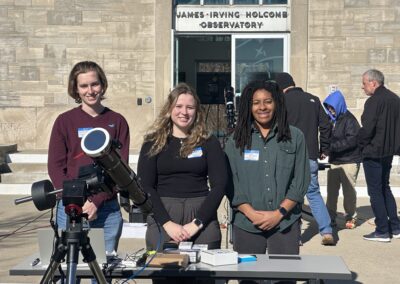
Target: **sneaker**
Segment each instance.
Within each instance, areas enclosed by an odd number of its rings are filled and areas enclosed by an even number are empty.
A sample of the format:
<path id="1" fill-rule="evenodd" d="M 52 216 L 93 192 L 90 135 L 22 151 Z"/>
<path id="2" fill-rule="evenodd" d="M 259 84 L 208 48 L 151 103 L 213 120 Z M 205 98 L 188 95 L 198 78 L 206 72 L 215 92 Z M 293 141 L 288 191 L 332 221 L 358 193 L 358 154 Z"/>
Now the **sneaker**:
<path id="1" fill-rule="evenodd" d="M 389 233 L 381 234 L 374 232 L 371 233 L 363 236 L 363 239 L 366 240 L 382 242 L 390 242 L 390 238 Z"/>
<path id="2" fill-rule="evenodd" d="M 332 234 L 324 234 L 322 237 L 322 239 L 321 244 L 325 246 L 334 246 L 335 244 L 335 242 Z"/>
<path id="3" fill-rule="evenodd" d="M 357 219 L 355 218 L 351 218 L 353 219 L 347 220 L 345 225 L 346 229 L 352 229 L 356 228 L 357 224 L 356 225 Z"/>
<path id="4" fill-rule="evenodd" d="M 396 231 L 392 233 L 392 238 L 396 239 L 400 239 L 400 231 Z"/>

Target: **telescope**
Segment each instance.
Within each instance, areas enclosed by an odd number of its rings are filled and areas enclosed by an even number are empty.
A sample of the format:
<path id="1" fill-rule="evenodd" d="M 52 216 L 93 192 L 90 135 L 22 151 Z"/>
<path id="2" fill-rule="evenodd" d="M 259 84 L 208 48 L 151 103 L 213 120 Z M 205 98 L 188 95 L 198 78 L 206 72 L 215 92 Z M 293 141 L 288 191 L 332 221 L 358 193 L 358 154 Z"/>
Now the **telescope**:
<path id="1" fill-rule="evenodd" d="M 118 191 L 128 193 L 130 198 L 135 206 L 139 208 L 144 213 L 150 213 L 152 209 L 152 205 L 147 194 L 142 190 L 137 176 L 127 163 L 121 159 L 120 155 L 117 149 L 120 148 L 120 143 L 116 141 L 112 141 L 108 132 L 102 128 L 93 128 L 81 139 L 81 147 L 85 154 L 92 158 L 96 164 L 102 168 L 115 183 Z"/>
<path id="2" fill-rule="evenodd" d="M 139 208 L 144 215 L 150 213 L 152 209 L 152 205 L 149 199 L 149 195 L 144 192 L 141 187 L 137 176 L 125 161 L 122 160 L 118 151 L 120 147 L 120 142 L 111 140 L 109 133 L 104 128 L 93 128 L 81 139 L 81 147 L 84 153 L 93 159 L 94 163 L 94 170 L 80 169 L 80 179 L 69 181 L 65 181 L 63 185 L 69 188 L 73 184 L 77 183 L 82 188 L 86 188 L 87 195 L 94 194 L 102 191 L 111 192 L 114 185 L 120 193 L 127 193 L 135 206 Z M 62 192 L 64 201 L 64 191 L 61 189 L 55 191 L 50 181 L 45 180 L 33 183 L 31 190 L 32 195 L 27 197 L 20 198 L 15 200 L 16 205 L 33 200 L 34 204 L 38 210 L 42 211 L 54 207 L 56 203 L 56 199 L 55 194 Z"/>

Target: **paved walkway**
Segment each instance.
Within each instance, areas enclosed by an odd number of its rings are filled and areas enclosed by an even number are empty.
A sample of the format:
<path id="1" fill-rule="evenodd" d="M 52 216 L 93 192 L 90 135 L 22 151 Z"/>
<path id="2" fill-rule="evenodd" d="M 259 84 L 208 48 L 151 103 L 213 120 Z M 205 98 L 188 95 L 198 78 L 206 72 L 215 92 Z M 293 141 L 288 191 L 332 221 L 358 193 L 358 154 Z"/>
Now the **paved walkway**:
<path id="1" fill-rule="evenodd" d="M 374 230 L 371 210 L 368 198 L 360 198 L 358 203 L 361 225 L 353 230 L 344 230 L 344 220 L 340 217 L 338 221 L 339 229 L 338 233 L 339 241 L 335 247 L 325 247 L 320 244 L 321 239 L 317 232 L 317 228 L 313 219 L 307 217 L 303 224 L 302 238 L 304 244 L 301 248 L 301 255 L 338 255 L 342 257 L 353 274 L 353 281 L 325 281 L 329 284 L 338 283 L 391 283 L 400 283 L 399 277 L 400 257 L 400 240 L 396 239 L 389 243 L 379 243 L 362 240 L 362 235 Z M 39 283 L 42 277 L 21 277 L 9 276 L 8 270 L 15 265 L 38 250 L 36 238 L 36 228 L 47 226 L 50 214 L 38 211 L 31 202 L 15 206 L 13 200 L 22 196 L 0 195 L 0 283 Z M 120 251 L 133 251 L 144 246 L 144 240 L 138 239 L 121 239 L 120 246 Z M 5 239 L 4 235 L 14 231 L 23 226 L 25 227 Z M 136 283 L 150 283 L 150 280 L 141 280 Z M 400 205 L 400 198 L 397 198 L 397 204 Z M 237 283 L 235 280 L 229 283 Z"/>

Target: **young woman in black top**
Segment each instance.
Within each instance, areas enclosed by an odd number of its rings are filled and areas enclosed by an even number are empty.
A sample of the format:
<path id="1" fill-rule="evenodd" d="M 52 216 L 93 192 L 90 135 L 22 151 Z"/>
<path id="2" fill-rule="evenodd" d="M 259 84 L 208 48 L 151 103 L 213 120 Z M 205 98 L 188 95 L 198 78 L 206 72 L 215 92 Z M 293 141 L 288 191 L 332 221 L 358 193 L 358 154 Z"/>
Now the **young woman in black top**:
<path id="1" fill-rule="evenodd" d="M 164 242 L 171 242 L 192 241 L 196 244 L 208 244 L 209 249 L 221 248 L 221 234 L 217 214 L 218 207 L 225 193 L 228 178 L 225 157 L 218 140 L 207 132 L 203 113 L 200 107 L 200 102 L 195 92 L 188 84 L 180 83 L 171 92 L 157 119 L 144 139 L 140 154 L 138 165 L 138 176 L 143 188 L 150 196 L 153 206 L 153 215 L 148 216 L 147 223 L 146 244 L 149 249 L 156 249 L 159 241 L 159 233 L 156 221 L 160 225 L 163 237 L 160 251 Z"/>

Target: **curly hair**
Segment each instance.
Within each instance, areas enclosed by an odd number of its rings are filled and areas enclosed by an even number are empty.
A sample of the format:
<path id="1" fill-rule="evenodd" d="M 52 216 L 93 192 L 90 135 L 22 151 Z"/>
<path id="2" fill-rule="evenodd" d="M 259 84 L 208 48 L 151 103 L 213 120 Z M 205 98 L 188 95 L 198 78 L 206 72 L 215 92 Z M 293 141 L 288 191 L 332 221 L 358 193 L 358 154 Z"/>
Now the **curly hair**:
<path id="1" fill-rule="evenodd" d="M 106 76 L 103 70 L 97 63 L 90 61 L 84 61 L 76 63 L 72 69 L 69 76 L 68 91 L 69 96 L 73 98 L 79 105 L 82 101 L 78 93 L 77 86 L 77 79 L 80 74 L 85 73 L 92 71 L 96 72 L 98 76 L 103 91 L 101 95 L 101 99 L 104 99 L 104 95 L 108 87 L 108 84 Z"/>
<path id="2" fill-rule="evenodd" d="M 166 145 L 168 137 L 172 135 L 173 125 L 171 118 L 172 111 L 175 106 L 179 96 L 182 94 L 187 94 L 192 95 L 195 101 L 195 118 L 193 123 L 189 130 L 188 135 L 181 147 L 180 152 L 180 156 L 184 158 L 188 156 L 194 149 L 196 147 L 204 143 L 208 139 L 210 135 L 207 130 L 204 117 L 204 113 L 200 106 L 200 100 L 192 87 L 185 83 L 180 83 L 171 91 L 157 118 L 149 130 L 149 133 L 145 135 L 144 142 L 152 141 L 153 144 L 148 154 L 150 156 L 156 155 L 162 151 Z"/>
<path id="3" fill-rule="evenodd" d="M 287 112 L 284 97 L 277 83 L 273 81 L 252 81 L 246 85 L 242 92 L 240 100 L 237 125 L 236 126 L 233 137 L 236 147 L 241 149 L 242 153 L 245 148 L 250 149 L 252 141 L 251 142 L 252 129 L 254 122 L 254 118 L 252 114 L 252 105 L 254 93 L 259 90 L 265 90 L 270 93 L 275 104 L 275 111 L 272 120 L 272 125 L 278 125 L 277 141 L 286 141 L 291 139 L 291 135 L 287 118 Z"/>

